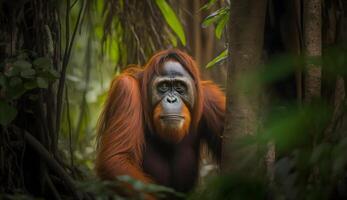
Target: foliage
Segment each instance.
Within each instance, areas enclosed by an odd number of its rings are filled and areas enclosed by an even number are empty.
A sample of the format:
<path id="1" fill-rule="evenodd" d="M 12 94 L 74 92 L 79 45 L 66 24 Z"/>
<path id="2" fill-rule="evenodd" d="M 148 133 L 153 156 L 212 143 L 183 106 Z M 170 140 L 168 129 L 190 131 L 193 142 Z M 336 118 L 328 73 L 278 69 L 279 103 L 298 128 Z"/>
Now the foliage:
<path id="1" fill-rule="evenodd" d="M 128 176 L 119 176 L 116 180 L 112 181 L 108 181 L 92 180 L 80 182 L 78 184 L 80 189 L 87 192 L 92 194 L 97 197 L 97 199 L 101 200 L 105 199 L 126 199 L 113 191 L 116 187 L 122 188 L 122 194 L 130 194 L 131 199 L 145 199 L 145 194 L 149 194 L 153 195 L 158 198 L 176 197 L 183 198 L 184 196 L 183 194 L 176 192 L 172 189 L 160 185 L 150 184 L 145 184 L 138 180 L 132 178 Z M 130 184 L 132 189 L 128 187 L 124 187 L 124 184 Z"/>
<path id="2" fill-rule="evenodd" d="M 216 57 L 206 65 L 206 68 L 210 68 L 211 67 L 214 65 L 219 64 L 217 63 L 221 62 L 227 58 L 228 54 L 228 50 L 227 49 L 223 51 Z"/>
<path id="3" fill-rule="evenodd" d="M 100 13 L 105 15 L 103 30 L 103 42 L 110 48 L 118 50 L 119 61 L 116 65 L 122 69 L 127 65 L 132 64 L 144 64 L 148 57 L 156 51 L 177 45 L 176 35 L 184 46 L 186 42 L 185 34 L 181 24 L 172 7 L 166 0 L 146 0 L 142 1 L 132 0 L 125 0 L 119 1 L 109 0 L 105 0 L 103 4 L 98 2 L 98 7 L 103 7 Z M 106 41 L 108 37 L 110 40 Z"/>
<path id="4" fill-rule="evenodd" d="M 219 39 L 221 39 L 222 35 L 225 30 L 229 20 L 229 14 L 230 12 L 229 5 L 222 7 L 217 10 L 213 12 L 204 19 L 201 26 L 205 28 L 212 25 L 215 25 L 215 36 Z M 227 49 L 226 49 L 216 57 L 209 62 L 206 66 L 206 68 L 210 68 L 213 66 L 226 60 L 228 53 L 227 54 Z M 210 0 L 200 9 L 202 10 L 206 10 L 211 8 L 217 1 L 218 0 Z"/>
<path id="5" fill-rule="evenodd" d="M 94 157 L 96 145 L 95 136 L 95 126 L 111 80 L 126 65 L 132 63 L 142 64 L 153 51 L 173 46 L 186 45 L 186 37 L 172 1 L 158 0 L 137 1 L 133 0 L 73 1 L 70 5 L 49 1 L 35 1 L 36 8 L 30 1 L 22 1 L 15 4 L 3 1 L 0 2 L 0 9 L 9 8 L 15 9 L 13 13 L 1 12 L 0 50 L 2 54 L 4 42 L 10 43 L 15 49 L 5 55 L 1 54 L 0 73 L 0 131 L 1 175 L 11 176 L 12 180 L 1 176 L 1 192 L 9 193 L 0 195 L 3 199 L 38 199 L 29 195 L 22 184 L 23 172 L 40 172 L 32 175 L 41 177 L 32 181 L 39 187 L 44 181 L 45 191 L 50 193 L 56 189 L 65 198 L 65 180 L 45 168 L 46 164 L 38 155 L 31 153 L 29 144 L 13 128 L 21 125 L 23 130 L 29 130 L 42 144 L 54 161 L 60 164 L 73 177 L 78 180 L 80 190 L 92 195 L 97 199 L 122 198 L 113 192 L 112 186 L 125 182 L 133 186 L 138 192 L 137 198 L 142 198 L 145 193 L 182 197 L 182 195 L 162 186 L 141 183 L 128 177 L 120 177 L 118 181 L 101 181 L 93 179 Z M 346 119 L 347 102 L 345 97 L 334 105 L 323 95 L 311 104 L 298 105 L 293 99 L 274 98 L 272 85 L 281 85 L 283 81 L 292 78 L 297 70 L 303 70 L 304 63 L 315 62 L 325 66 L 326 73 L 337 79 L 347 76 L 346 49 L 342 47 L 325 48 L 322 64 L 318 58 L 311 59 L 289 55 L 281 55 L 264 64 L 259 71 L 249 74 L 232 87 L 251 93 L 263 87 L 270 96 L 265 108 L 261 108 L 261 122 L 264 126 L 255 134 L 245 138 L 229 151 L 240 151 L 250 146 L 257 147 L 254 154 L 243 153 L 239 160 L 241 168 L 233 172 L 212 179 L 188 198 L 192 199 L 327 199 L 336 193 L 347 199 L 347 192 L 345 192 L 347 159 L 345 154 L 347 150 Z M 203 27 L 214 25 L 216 38 L 221 39 L 230 15 L 228 6 L 211 11 L 202 23 Z M 276 145 L 277 159 L 273 167 L 275 172 L 274 179 L 270 179 L 260 161 L 266 155 L 269 144 Z M 55 127 L 56 108 L 54 104 L 60 98 L 63 107 L 62 122 Z M 205 66 L 209 68 L 226 60 L 229 52 L 225 50 Z M 63 64 L 66 68 L 66 81 L 59 81 L 63 85 L 62 94 L 57 98 L 58 79 L 61 79 Z M 211 10 L 218 0 L 209 0 L 200 10 Z M 63 21 L 71 22 L 74 26 L 75 39 L 68 38 L 70 25 Z M 34 170 L 23 169 L 23 156 L 28 156 L 26 162 L 33 166 Z M 33 43 L 30 50 L 24 50 L 23 42 L 28 43 L 28 39 Z M 55 149 L 54 142 L 59 139 L 59 151 Z M 69 56 L 60 51 L 65 49 L 72 54 Z M 41 168 L 35 169 L 37 160 Z M 85 181 L 82 177 L 88 177 L 89 181 Z M 36 106 L 41 109 L 33 110 Z"/>
<path id="6" fill-rule="evenodd" d="M 171 28 L 176 34 L 179 38 L 183 45 L 186 45 L 186 40 L 183 28 L 180 22 L 172 9 L 169 5 L 165 0 L 155 0 L 157 6 L 158 6 L 166 21 Z"/>
<path id="7" fill-rule="evenodd" d="M 235 83 L 233 88 L 251 93 L 262 88 L 270 95 L 265 104 L 265 108 L 260 109 L 260 122 L 263 126 L 255 134 L 244 137 L 228 149 L 238 158 L 237 167 L 229 173 L 213 178 L 201 189 L 191 195 L 189 199 L 315 199 L 345 199 L 347 194 L 346 185 L 346 175 L 347 159 L 345 155 L 347 148 L 346 120 L 347 108 L 346 98 L 337 90 L 336 96 L 342 95 L 340 100 L 333 105 L 323 96 L 315 99 L 311 104 L 298 105 L 295 99 L 282 99 L 274 98 L 274 90 L 271 86 L 281 84 L 281 81 L 286 80 L 294 75 L 296 69 L 303 69 L 306 63 L 314 63 L 320 65 L 329 66 L 330 76 L 345 75 L 346 56 L 345 49 L 336 46 L 327 51 L 322 61 L 317 58 L 308 58 L 300 56 L 286 55 L 277 56 L 258 68 L 258 71 L 245 75 L 240 82 Z M 270 168 L 266 168 L 262 159 L 267 157 L 269 144 L 274 145 L 276 149 L 276 159 L 273 165 L 273 175 Z"/>
<path id="8" fill-rule="evenodd" d="M 15 103 L 14 101 L 20 98 L 25 92 L 38 88 L 44 89 L 48 88 L 48 85 L 57 79 L 59 75 L 56 70 L 54 70 L 52 65 L 51 60 L 45 57 L 38 57 L 33 53 L 23 51 L 16 56 L 12 58 L 7 59 L 1 64 L 0 75 L 1 96 L 0 103 L 0 109 L 3 111 L 0 115 L 0 124 L 4 126 L 8 125 L 16 116 L 17 112 L 16 108 L 10 105 Z M 39 97 L 32 95 L 29 97 L 32 99 L 36 99 Z"/>
<path id="9" fill-rule="evenodd" d="M 209 26 L 213 24 L 217 24 L 216 25 L 215 33 L 217 38 L 220 39 L 223 31 L 229 19 L 229 7 L 223 7 L 214 12 L 205 18 L 203 22 L 202 23 L 203 27 L 205 27 Z"/>

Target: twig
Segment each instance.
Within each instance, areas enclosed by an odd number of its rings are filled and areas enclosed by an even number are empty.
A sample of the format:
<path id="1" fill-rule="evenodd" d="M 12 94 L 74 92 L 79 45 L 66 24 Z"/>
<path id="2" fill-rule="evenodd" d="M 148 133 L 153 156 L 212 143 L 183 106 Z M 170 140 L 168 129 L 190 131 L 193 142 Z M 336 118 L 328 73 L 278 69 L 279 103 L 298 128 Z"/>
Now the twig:
<path id="1" fill-rule="evenodd" d="M 57 97 L 56 104 L 57 102 L 56 119 L 56 125 L 55 123 L 56 132 L 53 136 L 53 145 L 54 147 L 56 143 L 57 144 L 59 130 L 60 124 L 61 109 L 62 103 L 62 96 L 64 87 L 65 79 L 65 75 L 67 64 L 67 60 L 68 48 L 70 37 L 70 20 L 69 22 L 70 14 L 70 0 L 67 0 L 66 11 L 66 17 L 65 22 L 66 30 L 65 35 L 66 39 L 64 52 L 63 59 L 62 67 L 59 79 L 59 81 L 57 93 Z"/>
<path id="2" fill-rule="evenodd" d="M 47 117 L 46 117 L 47 112 L 44 112 L 44 104 L 42 95 L 43 91 L 41 90 L 39 93 L 39 101 L 38 105 L 39 113 L 38 113 L 40 121 L 42 122 L 42 126 L 45 132 L 49 134 L 44 134 L 45 145 L 47 149 L 51 150 L 51 146 L 50 137 L 48 136 L 52 135 L 52 132 L 49 131 L 51 131 L 48 127 Z"/>
<path id="3" fill-rule="evenodd" d="M 64 182 L 66 185 L 66 189 L 67 187 L 76 199 L 82 199 L 81 196 L 82 196 L 78 190 L 77 189 L 73 180 L 57 162 L 54 158 L 38 140 L 25 130 L 20 129 L 16 127 L 13 127 L 15 135 L 16 133 L 18 137 L 24 137 L 25 140 L 30 147 L 38 154 L 51 170 L 55 172 Z"/>
<path id="4" fill-rule="evenodd" d="M 59 200 L 61 200 L 61 198 L 53 183 L 52 182 L 52 181 L 47 172 L 47 169 L 45 175 L 45 179 L 47 183 L 47 184 L 51 191 L 53 195 L 54 199 Z"/>
<path id="5" fill-rule="evenodd" d="M 66 106 L 67 112 L 68 127 L 69 131 L 69 144 L 70 158 L 71 165 L 72 169 L 74 165 L 74 160 L 72 144 L 72 138 L 71 121 L 70 111 L 69 102 L 68 94 L 68 90 L 67 87 L 65 91 L 66 95 L 65 93 L 66 102 L 67 108 Z"/>
<path id="6" fill-rule="evenodd" d="M 61 75 L 59 81 L 57 96 L 57 108 L 56 129 L 56 139 L 57 139 L 59 131 L 61 117 L 62 107 L 62 101 L 64 88 L 65 84 L 66 72 L 67 67 L 71 53 L 72 48 L 79 24 L 81 20 L 82 12 L 84 8 L 84 0 L 78 14 L 77 20 L 75 24 L 71 40 L 69 40 L 69 17 L 70 7 L 69 8 L 70 2 L 71 1 L 67 0 L 68 2 L 66 13 L 66 29 L 67 27 L 66 35 L 67 39 L 65 49 L 63 60 L 62 69 L 60 75 Z"/>
<path id="7" fill-rule="evenodd" d="M 81 110 L 78 120 L 76 132 L 75 133 L 76 137 L 76 141 L 78 141 L 78 136 L 81 130 L 82 126 L 82 121 L 85 114 L 86 104 L 86 97 L 89 86 L 90 76 L 90 71 L 92 63 L 91 64 L 91 59 L 92 41 L 91 30 L 90 30 L 88 38 L 86 54 L 85 56 L 86 62 L 86 72 L 85 87 L 83 91 L 82 97 Z"/>

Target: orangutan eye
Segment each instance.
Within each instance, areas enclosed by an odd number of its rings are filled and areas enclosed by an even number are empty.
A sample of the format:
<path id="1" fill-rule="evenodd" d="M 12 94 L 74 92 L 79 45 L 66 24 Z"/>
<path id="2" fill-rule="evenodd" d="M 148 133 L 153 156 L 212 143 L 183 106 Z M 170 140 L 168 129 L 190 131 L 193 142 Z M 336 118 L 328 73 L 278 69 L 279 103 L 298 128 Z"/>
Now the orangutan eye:
<path id="1" fill-rule="evenodd" d="M 180 94 L 184 94 L 186 90 L 186 85 L 182 82 L 177 82 L 174 87 L 175 91 L 176 91 Z"/>
<path id="2" fill-rule="evenodd" d="M 162 93 L 164 93 L 168 91 L 169 89 L 169 84 L 167 82 L 163 82 L 159 84 L 158 87 L 158 91 Z"/>

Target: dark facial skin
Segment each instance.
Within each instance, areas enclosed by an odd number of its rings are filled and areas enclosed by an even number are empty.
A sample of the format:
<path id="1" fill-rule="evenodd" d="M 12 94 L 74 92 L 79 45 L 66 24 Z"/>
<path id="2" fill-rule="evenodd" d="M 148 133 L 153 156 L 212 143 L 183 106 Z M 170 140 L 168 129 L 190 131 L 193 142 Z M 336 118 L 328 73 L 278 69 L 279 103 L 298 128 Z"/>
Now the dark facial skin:
<path id="1" fill-rule="evenodd" d="M 190 75 L 179 62 L 173 61 L 166 61 L 161 69 L 159 76 L 155 76 L 152 81 L 151 87 L 152 95 L 151 93 L 152 98 L 151 103 L 154 108 L 158 103 L 162 103 L 163 113 L 163 118 L 172 116 L 179 115 L 182 109 L 183 104 L 185 104 L 191 112 L 194 106 L 195 98 L 195 93 L 196 93 L 193 79 Z"/>

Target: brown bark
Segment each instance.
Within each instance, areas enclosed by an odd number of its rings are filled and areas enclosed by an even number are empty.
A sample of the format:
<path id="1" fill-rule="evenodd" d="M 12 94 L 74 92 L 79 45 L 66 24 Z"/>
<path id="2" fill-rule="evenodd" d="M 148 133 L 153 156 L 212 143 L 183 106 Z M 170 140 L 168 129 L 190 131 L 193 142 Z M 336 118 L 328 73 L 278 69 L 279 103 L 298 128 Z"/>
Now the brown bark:
<path id="1" fill-rule="evenodd" d="M 194 0 L 190 1 L 180 0 L 179 11 L 181 11 L 180 16 L 181 20 L 184 24 L 187 36 L 187 44 L 186 49 L 189 54 L 193 55 L 194 58 L 199 65 L 204 79 L 210 79 L 223 87 L 225 86 L 226 78 L 226 65 L 217 65 L 209 69 L 205 68 L 206 64 L 216 57 L 219 53 L 223 51 L 225 42 L 223 37 L 220 41 L 215 36 L 215 34 L 213 25 L 203 28 L 201 24 L 205 18 L 213 11 L 222 6 L 217 4 L 212 8 L 208 10 L 203 10 L 199 9 L 207 2 L 203 0 Z"/>
<path id="2" fill-rule="evenodd" d="M 229 60 L 227 84 L 227 104 L 223 150 L 223 170 L 237 169 L 241 168 L 240 159 L 251 159 L 255 152 L 253 148 L 239 149 L 235 145 L 245 136 L 254 134 L 258 128 L 258 120 L 257 115 L 259 107 L 259 96 L 256 88 L 241 88 L 240 83 L 245 77 L 256 70 L 261 61 L 261 57 L 263 45 L 264 26 L 267 0 L 248 0 L 240 1 L 232 0 L 230 7 L 229 34 Z"/>
<path id="3" fill-rule="evenodd" d="M 200 28 L 201 20 L 201 12 L 199 11 L 200 5 L 200 0 L 193 0 L 193 22 L 193 28 L 194 46 L 194 57 L 200 66 L 202 64 L 201 61 L 201 26 Z"/>
<path id="4" fill-rule="evenodd" d="M 321 0 L 305 0 L 304 3 L 304 46 L 304 50 L 307 57 L 319 57 L 322 55 L 321 32 L 321 22 L 322 24 L 321 15 L 322 15 L 321 10 Z M 305 97 L 304 101 L 308 103 L 311 102 L 314 97 L 319 97 L 321 92 L 320 93 L 321 81 L 321 69 L 319 65 L 311 64 L 313 63 L 308 63 L 306 67 L 307 67 L 307 71 L 305 79 Z"/>
<path id="5" fill-rule="evenodd" d="M 293 1 L 285 1 L 284 4 L 287 9 L 282 20 L 280 25 L 281 29 L 281 36 L 282 36 L 285 49 L 291 54 L 296 55 L 300 55 L 302 51 L 302 32 L 301 23 L 302 19 L 301 12 L 302 7 L 301 6 L 300 0 L 295 0 Z M 303 83 L 302 82 L 302 71 L 300 66 L 292 66 L 296 68 L 295 72 L 296 88 L 296 96 L 298 105 L 302 104 L 302 94 L 303 96 L 302 87 Z"/>

